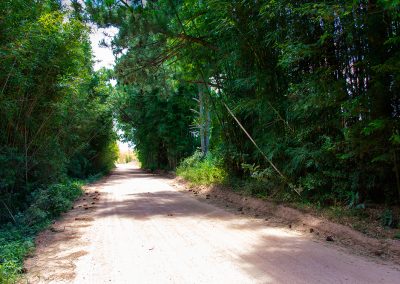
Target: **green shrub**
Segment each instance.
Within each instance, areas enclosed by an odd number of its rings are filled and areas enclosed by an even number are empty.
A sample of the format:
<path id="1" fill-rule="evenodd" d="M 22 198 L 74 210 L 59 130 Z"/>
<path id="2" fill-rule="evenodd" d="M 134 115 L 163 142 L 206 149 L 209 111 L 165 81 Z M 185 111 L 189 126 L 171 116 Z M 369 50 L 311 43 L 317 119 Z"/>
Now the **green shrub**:
<path id="1" fill-rule="evenodd" d="M 183 160 L 177 169 L 177 175 L 178 175 L 195 184 L 200 185 L 220 184 L 224 182 L 227 176 L 226 172 L 222 166 L 222 161 L 215 157 L 210 153 L 204 158 L 200 152 L 195 152 L 193 155 Z"/>
<path id="2" fill-rule="evenodd" d="M 0 234 L 0 284 L 10 283 L 14 283 L 18 275 L 18 274 L 22 272 L 22 261 L 25 256 L 33 249 L 34 244 L 32 238 L 21 238 L 21 233 L 17 232 L 15 237 L 19 237 L 21 239 L 6 242 L 1 233 Z"/>
<path id="3" fill-rule="evenodd" d="M 82 194 L 81 183 L 76 181 L 68 181 L 64 183 L 50 185 L 46 188 L 38 189 L 31 194 L 30 206 L 23 212 L 16 214 L 15 219 L 17 223 L 12 223 L 5 224 L 0 227 L 0 284 L 15 283 L 18 276 L 22 271 L 24 257 L 34 248 L 34 239 L 37 233 L 48 226 L 54 218 L 58 217 L 61 213 L 66 211 L 71 207 L 73 202 Z"/>
<path id="4" fill-rule="evenodd" d="M 19 218 L 24 225 L 38 227 L 39 229 L 46 226 L 47 221 L 59 216 L 63 212 L 68 210 L 72 205 L 73 201 L 77 199 L 82 194 L 81 185 L 79 182 L 67 182 L 63 184 L 55 184 L 43 189 L 39 189 L 32 193 L 32 201 L 29 207 Z"/>

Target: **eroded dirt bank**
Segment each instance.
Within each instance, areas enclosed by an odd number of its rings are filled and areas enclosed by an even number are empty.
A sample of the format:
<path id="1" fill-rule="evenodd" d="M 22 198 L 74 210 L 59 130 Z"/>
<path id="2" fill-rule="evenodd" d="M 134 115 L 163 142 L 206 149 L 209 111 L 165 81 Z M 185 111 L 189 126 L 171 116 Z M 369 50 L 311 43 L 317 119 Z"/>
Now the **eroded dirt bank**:
<path id="1" fill-rule="evenodd" d="M 328 242 L 322 242 L 290 229 L 268 226 L 264 219 L 251 217 L 228 211 L 204 198 L 200 201 L 170 185 L 171 180 L 142 172 L 133 165 L 121 165 L 108 177 L 87 188 L 87 194 L 60 220 L 38 238 L 38 247 L 35 255 L 26 261 L 26 279 L 31 283 L 288 283 L 397 283 L 400 278 L 400 266 L 352 254 Z"/>

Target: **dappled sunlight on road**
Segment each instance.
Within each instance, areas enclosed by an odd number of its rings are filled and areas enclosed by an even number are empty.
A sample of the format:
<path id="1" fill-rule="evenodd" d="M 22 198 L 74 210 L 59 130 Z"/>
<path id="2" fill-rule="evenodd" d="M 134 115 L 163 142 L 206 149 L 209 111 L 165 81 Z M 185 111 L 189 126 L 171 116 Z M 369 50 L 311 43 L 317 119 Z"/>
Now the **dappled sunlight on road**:
<path id="1" fill-rule="evenodd" d="M 336 283 L 341 282 L 378 283 L 394 283 L 394 279 L 400 279 L 400 272 L 392 267 L 378 264 L 361 257 L 350 255 L 306 238 L 301 234 L 282 228 L 270 227 L 262 220 L 231 213 L 209 202 L 199 200 L 170 186 L 167 178 L 147 173 L 137 168 L 132 164 L 125 164 L 117 167 L 110 176 L 92 186 L 101 196 L 94 209 L 85 211 L 85 216 L 90 218 L 90 226 L 80 228 L 79 243 L 75 240 L 71 245 L 75 246 L 75 251 L 85 252 L 73 261 L 74 269 L 69 268 L 68 273 L 73 273 L 75 283 L 278 283 L 286 282 L 303 283 Z M 51 252 L 57 255 L 56 249 Z"/>

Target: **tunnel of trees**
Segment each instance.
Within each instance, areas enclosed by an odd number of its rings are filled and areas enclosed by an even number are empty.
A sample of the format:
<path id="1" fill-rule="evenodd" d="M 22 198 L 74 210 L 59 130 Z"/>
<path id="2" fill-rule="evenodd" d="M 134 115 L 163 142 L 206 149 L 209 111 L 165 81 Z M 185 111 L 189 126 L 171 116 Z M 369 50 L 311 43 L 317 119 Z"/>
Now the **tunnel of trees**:
<path id="1" fill-rule="evenodd" d="M 318 1 L 264 1 L 184 0 L 133 1 L 103 0 L 71 1 L 67 9 L 57 0 L 35 1 L 1 1 L 0 34 L 0 169 L 0 222 L 15 221 L 15 214 L 26 210 L 53 185 L 69 183 L 72 178 L 85 178 L 112 169 L 116 154 L 114 124 L 123 131 L 123 139 L 134 144 L 143 167 L 153 169 L 175 169 L 186 157 L 185 166 L 196 160 L 207 160 L 221 168 L 225 179 L 243 179 L 250 175 L 262 181 L 264 191 L 282 187 L 285 192 L 327 204 L 346 202 L 355 205 L 369 201 L 393 204 L 400 200 L 399 144 L 400 38 L 400 5 L 398 0 Z M 117 59 L 114 70 L 94 71 L 89 38 L 90 26 L 94 24 L 103 27 L 117 26 L 119 32 L 110 45 Z M 108 81 L 112 78 L 118 82 L 114 89 Z"/>
<path id="2" fill-rule="evenodd" d="M 68 210 L 81 192 L 82 181 L 107 173 L 113 167 L 118 154 L 116 128 L 123 134 L 119 138 L 134 145 L 142 168 L 174 170 L 188 179 L 239 186 L 251 180 L 257 182 L 250 193 L 269 197 L 277 194 L 285 200 L 298 198 L 319 206 L 337 205 L 361 209 L 372 203 L 396 207 L 400 202 L 400 0 L 311 1 L 265 0 L 30 0 L 1 0 L 0 5 L 0 208 L 0 280 L 21 271 L 23 258 L 33 245 L 34 236 L 62 212 Z M 92 25 L 105 28 L 115 27 L 119 30 L 110 45 L 117 60 L 113 70 L 93 71 L 94 60 L 89 38 Z"/>
<path id="3" fill-rule="evenodd" d="M 250 173 L 262 179 L 267 189 L 282 185 L 290 192 L 296 192 L 307 198 L 329 204 L 340 202 L 361 203 L 368 201 L 396 203 L 400 197 L 399 164 L 399 144 L 400 36 L 400 5 L 398 1 L 383 0 L 371 1 L 241 1 L 205 0 L 111 1 L 85 1 L 85 6 L 75 2 L 75 10 L 83 20 L 92 21 L 103 27 L 115 26 L 120 29 L 111 46 L 118 57 L 114 75 L 118 82 L 114 105 L 119 110 L 116 114 L 120 127 L 125 130 L 125 138 L 135 143 L 143 166 L 149 168 L 172 168 L 197 148 L 201 148 L 203 156 L 211 156 L 220 163 L 229 176 L 242 178 Z"/>

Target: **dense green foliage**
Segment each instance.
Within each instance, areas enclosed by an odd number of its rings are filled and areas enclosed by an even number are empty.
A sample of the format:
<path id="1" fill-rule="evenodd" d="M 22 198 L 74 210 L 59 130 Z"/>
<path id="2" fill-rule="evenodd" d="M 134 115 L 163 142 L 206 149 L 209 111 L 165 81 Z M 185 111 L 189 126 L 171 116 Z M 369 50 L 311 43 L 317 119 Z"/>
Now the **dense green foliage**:
<path id="1" fill-rule="evenodd" d="M 14 224 L 10 223 L 1 227 L 0 234 L 0 283 L 14 283 L 18 275 L 22 270 L 24 257 L 34 248 L 34 238 L 39 231 L 47 227 L 54 218 L 58 217 L 61 213 L 66 211 L 71 208 L 72 203 L 82 194 L 81 183 L 68 181 L 62 184 L 54 184 L 48 187 L 38 189 L 29 196 L 30 204 L 29 208 L 22 213 L 16 215 Z"/>
<path id="2" fill-rule="evenodd" d="M 51 220 L 70 207 L 81 191 L 78 184 L 71 182 L 71 178 L 82 178 L 108 171 L 113 167 L 117 152 L 113 127 L 112 109 L 109 105 L 109 96 L 112 90 L 107 80 L 109 75 L 104 71 L 94 72 L 92 68 L 92 56 L 89 39 L 89 30 L 78 18 L 63 11 L 58 0 L 36 1 L 14 0 L 12 1 L 0 1 L 0 72 L 0 154 L 0 284 L 11 279 L 21 268 L 22 258 L 32 246 L 35 234 L 49 224 Z"/>
<path id="3" fill-rule="evenodd" d="M 158 98 L 177 86 L 207 86 L 206 104 L 211 110 L 211 151 L 222 160 L 227 171 L 234 176 L 244 178 L 252 168 L 251 174 L 264 182 L 268 190 L 285 186 L 287 194 L 300 193 L 302 197 L 328 204 L 344 203 L 354 206 L 370 201 L 393 203 L 400 200 L 399 143 L 400 37 L 400 4 L 398 0 L 318 1 L 281 1 L 183 0 L 136 1 L 88 1 L 86 6 L 89 13 L 83 15 L 100 24 L 118 26 L 121 30 L 113 42 L 114 52 L 121 55 L 116 70 L 119 85 L 128 88 L 142 86 L 144 92 L 157 98 L 150 101 L 154 109 L 148 112 L 139 106 L 125 105 L 131 113 L 124 121 L 132 124 L 132 133 L 155 131 L 165 120 L 160 121 L 154 110 L 160 111 L 163 117 L 174 116 L 178 119 L 181 114 L 158 104 Z M 144 141 L 139 135 L 128 136 L 139 148 L 140 158 L 147 164 L 147 157 L 160 142 L 171 140 L 170 132 L 157 131 L 159 136 L 147 136 Z M 196 95 L 192 92 L 179 110 L 186 113 L 188 102 Z M 151 164 L 165 164 L 157 154 Z M 137 124 L 137 115 L 143 118 L 150 113 L 142 124 Z M 193 130 L 197 139 L 201 136 L 198 130 Z M 249 134 L 245 134 L 238 121 Z M 195 126 L 197 114 L 192 121 Z M 174 150 L 173 145 L 166 151 Z"/>
<path id="4" fill-rule="evenodd" d="M 186 96 L 191 92 L 181 87 L 176 90 L 172 90 L 167 94 L 160 92 L 159 88 L 152 86 L 143 86 L 137 85 L 124 88 L 119 88 L 119 94 L 115 99 L 115 105 L 119 111 L 117 117 L 120 127 L 124 132 L 126 141 L 134 141 L 138 158 L 144 168 L 155 169 L 166 169 L 175 168 L 180 160 L 189 155 L 195 150 L 194 139 L 190 132 L 190 125 L 193 119 L 193 113 L 190 109 L 193 101 Z"/>
<path id="5" fill-rule="evenodd" d="M 400 2 L 396 0 L 315 1 L 261 0 L 100 0 L 72 1 L 73 13 L 65 13 L 57 0 L 29 1 L 0 1 L 0 200 L 0 279 L 13 276 L 20 268 L 22 258 L 32 246 L 34 235 L 52 219 L 68 208 L 81 191 L 69 178 L 83 178 L 110 170 L 116 158 L 116 149 L 113 119 L 117 122 L 125 140 L 135 145 L 138 157 L 144 168 L 177 169 L 179 174 L 199 184 L 220 183 L 228 179 L 240 185 L 244 179 L 251 177 L 254 181 L 245 189 L 258 196 L 282 194 L 289 199 L 298 194 L 309 202 L 321 204 L 347 205 L 351 208 L 364 208 L 369 202 L 400 203 L 400 135 L 399 128 L 400 100 Z M 119 32 L 111 44 L 118 59 L 113 75 L 118 82 L 114 91 L 108 82 L 111 71 L 92 71 L 92 58 L 86 21 L 92 21 L 101 26 L 118 26 Z M 386 213 L 385 226 L 391 226 L 391 215 Z"/>
<path id="6" fill-rule="evenodd" d="M 87 28 L 78 20 L 63 13 L 57 1 L 43 1 L 31 3 L 24 1 L 1 1 L 0 8 L 4 12 L 0 19 L 0 111 L 1 115 L 0 126 L 0 197 L 9 208 L 13 214 L 27 207 L 29 203 L 28 196 L 38 188 L 56 183 L 65 179 L 68 174 L 73 177 L 83 177 L 107 170 L 112 166 L 115 159 L 115 135 L 112 128 L 112 113 L 106 102 L 111 89 L 106 82 L 106 72 L 93 73 L 92 68 L 91 52 Z M 10 215 L 4 204 L 0 204 L 0 223 L 9 220 Z"/>

